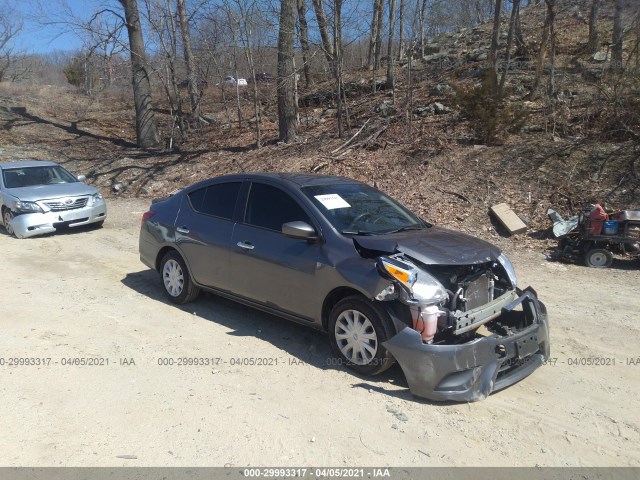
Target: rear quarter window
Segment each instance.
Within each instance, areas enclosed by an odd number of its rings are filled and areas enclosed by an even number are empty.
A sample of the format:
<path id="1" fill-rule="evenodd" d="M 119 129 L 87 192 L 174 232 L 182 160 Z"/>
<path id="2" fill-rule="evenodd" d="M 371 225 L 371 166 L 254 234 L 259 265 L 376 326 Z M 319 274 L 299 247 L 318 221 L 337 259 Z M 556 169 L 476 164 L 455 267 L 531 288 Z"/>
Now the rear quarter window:
<path id="1" fill-rule="evenodd" d="M 239 191 L 241 186 L 241 182 L 227 183 L 212 185 L 202 188 L 190 193 L 188 196 L 192 207 L 196 212 L 229 220 L 232 220 Z"/>

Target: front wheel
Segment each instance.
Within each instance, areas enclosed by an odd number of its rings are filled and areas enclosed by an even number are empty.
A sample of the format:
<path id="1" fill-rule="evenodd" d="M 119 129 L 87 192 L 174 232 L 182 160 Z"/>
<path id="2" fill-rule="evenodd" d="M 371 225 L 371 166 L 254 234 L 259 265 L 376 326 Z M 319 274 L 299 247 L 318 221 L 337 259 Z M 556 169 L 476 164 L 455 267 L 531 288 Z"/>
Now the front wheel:
<path id="1" fill-rule="evenodd" d="M 15 233 L 13 229 L 10 224 L 11 221 L 14 217 L 12 211 L 7 208 L 5 208 L 2 213 L 2 218 L 4 227 L 7 233 L 11 236 L 15 236 Z"/>
<path id="2" fill-rule="evenodd" d="M 361 297 L 353 296 L 339 301 L 334 307 L 331 312 L 328 325 L 331 345 L 334 352 L 345 362 L 346 366 L 359 373 L 366 375 L 374 375 L 382 372 L 390 367 L 394 362 L 393 355 L 381 344 L 393 336 L 393 328 L 392 323 L 386 312 L 376 307 L 372 303 Z"/>
<path id="3" fill-rule="evenodd" d="M 609 250 L 597 248 L 593 248 L 588 251 L 585 255 L 585 265 L 589 267 L 596 268 L 606 268 L 610 267 L 613 261 L 613 256 Z"/>
<path id="4" fill-rule="evenodd" d="M 185 263 L 181 256 L 175 251 L 170 251 L 162 258 L 160 271 L 162 278 L 163 289 L 165 294 L 171 302 L 178 304 L 184 304 L 193 301 L 200 294 L 200 290 L 192 281 Z"/>

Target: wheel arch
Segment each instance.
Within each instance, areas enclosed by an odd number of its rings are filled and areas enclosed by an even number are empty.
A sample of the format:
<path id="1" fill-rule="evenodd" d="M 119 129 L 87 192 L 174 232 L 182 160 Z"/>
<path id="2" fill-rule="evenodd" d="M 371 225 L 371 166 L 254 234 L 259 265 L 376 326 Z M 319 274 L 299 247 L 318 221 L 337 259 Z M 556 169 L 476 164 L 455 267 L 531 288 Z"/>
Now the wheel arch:
<path id="1" fill-rule="evenodd" d="M 368 298 L 360 291 L 354 288 L 345 286 L 341 286 L 333 289 L 325 298 L 323 302 L 321 314 L 322 327 L 326 332 L 328 329 L 328 325 L 329 317 L 334 306 L 343 299 L 352 296 L 358 296 L 368 300 Z"/>
<path id="2" fill-rule="evenodd" d="M 170 252 L 170 251 L 174 251 L 180 255 L 188 266 L 188 265 L 184 257 L 179 250 L 172 246 L 163 246 L 158 252 L 155 261 L 155 268 L 157 272 L 160 272 L 160 268 L 162 260 L 166 254 Z"/>

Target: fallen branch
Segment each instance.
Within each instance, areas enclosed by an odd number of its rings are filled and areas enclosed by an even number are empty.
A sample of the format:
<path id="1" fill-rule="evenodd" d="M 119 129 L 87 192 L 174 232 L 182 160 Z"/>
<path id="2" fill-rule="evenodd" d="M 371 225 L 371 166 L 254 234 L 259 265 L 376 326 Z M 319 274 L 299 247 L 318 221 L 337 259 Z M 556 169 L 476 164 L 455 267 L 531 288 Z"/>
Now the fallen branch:
<path id="1" fill-rule="evenodd" d="M 441 192 L 442 193 L 444 193 L 455 196 L 467 202 L 467 203 L 472 204 L 472 202 L 465 196 L 464 195 L 453 191 L 445 190 L 437 188 L 437 190 Z"/>
<path id="2" fill-rule="evenodd" d="M 341 150 L 346 147 L 350 145 L 354 140 L 362 131 L 371 119 L 367 119 L 360 129 L 346 142 L 342 145 L 331 152 L 332 155 L 334 155 Z"/>

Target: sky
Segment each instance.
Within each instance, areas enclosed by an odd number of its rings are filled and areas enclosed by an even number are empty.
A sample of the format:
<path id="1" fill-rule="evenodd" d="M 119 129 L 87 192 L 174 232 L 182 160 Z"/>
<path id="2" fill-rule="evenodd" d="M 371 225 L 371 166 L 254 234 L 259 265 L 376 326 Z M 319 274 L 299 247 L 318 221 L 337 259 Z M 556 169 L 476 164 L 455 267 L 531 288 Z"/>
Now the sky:
<path id="1" fill-rule="evenodd" d="M 16 48 L 27 53 L 45 53 L 55 51 L 72 51 L 81 48 L 83 42 L 74 34 L 69 32 L 71 27 L 58 24 L 49 24 L 62 19 L 64 10 L 57 0 L 52 0 L 40 2 L 37 0 L 8 0 L 9 4 L 13 6 L 24 19 L 23 29 L 16 41 Z M 85 17 L 91 14 L 96 7 L 96 2 L 89 0 L 64 0 L 77 17 Z M 45 15 L 42 15 L 40 3 L 43 5 Z"/>

